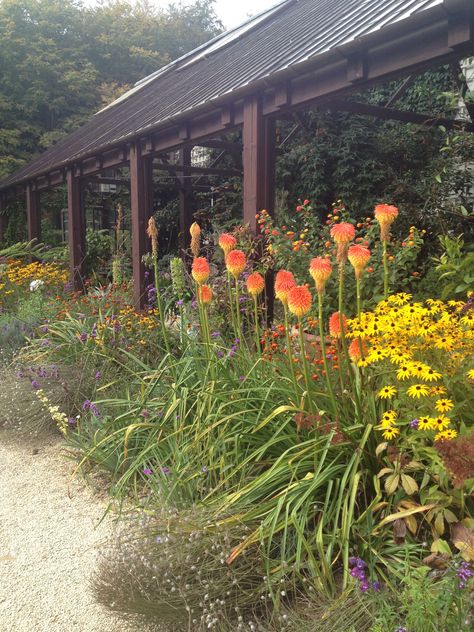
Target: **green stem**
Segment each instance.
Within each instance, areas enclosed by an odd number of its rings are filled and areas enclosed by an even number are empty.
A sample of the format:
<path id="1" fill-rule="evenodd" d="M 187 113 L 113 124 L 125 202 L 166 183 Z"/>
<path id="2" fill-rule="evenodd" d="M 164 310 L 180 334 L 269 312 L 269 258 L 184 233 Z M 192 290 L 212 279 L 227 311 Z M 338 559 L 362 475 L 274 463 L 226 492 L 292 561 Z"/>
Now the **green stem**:
<path id="1" fill-rule="evenodd" d="M 164 312 L 161 299 L 159 283 L 158 268 L 158 263 L 156 253 L 153 257 L 153 262 L 155 282 L 156 298 L 158 308 L 162 330 L 163 338 L 167 353 L 170 354 L 170 347 L 164 317 Z"/>
<path id="2" fill-rule="evenodd" d="M 256 295 L 253 295 L 254 304 L 254 308 L 255 330 L 255 337 L 256 349 L 257 353 L 260 353 L 260 335 L 259 330 L 258 307 L 258 300 Z"/>
<path id="3" fill-rule="evenodd" d="M 356 278 L 356 293 L 357 311 L 357 315 L 360 326 L 361 316 L 361 285 L 359 275 Z M 359 335 L 358 339 L 358 343 L 360 354 L 361 360 L 364 357 L 363 352 L 362 341 Z"/>
<path id="4" fill-rule="evenodd" d="M 334 408 L 334 412 L 338 411 L 335 397 L 329 373 L 326 350 L 326 345 L 324 328 L 323 317 L 323 294 L 318 291 L 318 304 L 319 326 L 321 351 L 323 360 L 323 363 L 328 391 Z"/>
<path id="5" fill-rule="evenodd" d="M 387 241 L 385 238 L 383 241 L 383 256 L 384 278 L 384 298 L 387 299 L 388 297 L 389 290 L 388 279 L 389 270 L 388 269 L 388 260 L 387 245 Z"/>
<path id="6" fill-rule="evenodd" d="M 305 343 L 304 339 L 303 324 L 301 318 L 302 317 L 298 317 L 298 323 L 300 343 L 300 354 L 302 359 L 305 381 L 306 388 L 310 411 L 313 412 L 314 408 L 312 399 L 311 394 L 309 368 L 306 356 Z"/>
<path id="7" fill-rule="evenodd" d="M 291 374 L 293 383 L 295 389 L 296 399 L 298 402 L 298 396 L 299 392 L 296 377 L 293 359 L 291 340 L 289 330 L 288 316 L 288 312 L 286 304 L 284 304 L 284 317 L 285 333 L 287 346 L 287 350 L 290 367 Z"/>
<path id="8" fill-rule="evenodd" d="M 349 371 L 350 371 L 350 357 L 349 359 L 347 344 L 345 336 L 343 316 L 344 298 L 343 290 L 344 286 L 344 279 L 345 265 L 342 261 L 339 266 L 339 280 L 338 303 L 339 320 L 340 328 L 340 337 L 346 363 Z"/>
<path id="9" fill-rule="evenodd" d="M 227 281 L 229 297 L 229 303 L 232 326 L 235 334 L 236 328 L 234 313 L 233 296 L 232 290 L 232 286 L 230 273 L 227 269 Z"/>
<path id="10" fill-rule="evenodd" d="M 241 329 L 240 307 L 239 298 L 239 290 L 238 279 L 235 279 L 235 289 L 236 311 L 236 327 L 237 325 L 236 334 L 236 338 L 242 339 L 243 335 Z"/>

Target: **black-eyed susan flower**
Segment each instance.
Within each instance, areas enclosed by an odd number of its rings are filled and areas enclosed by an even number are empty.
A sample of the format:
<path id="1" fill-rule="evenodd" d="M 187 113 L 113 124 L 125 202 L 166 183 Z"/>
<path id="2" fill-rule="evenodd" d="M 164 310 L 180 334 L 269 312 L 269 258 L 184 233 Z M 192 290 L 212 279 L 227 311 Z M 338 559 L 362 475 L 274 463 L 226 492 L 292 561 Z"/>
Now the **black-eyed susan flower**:
<path id="1" fill-rule="evenodd" d="M 474 380 L 474 369 L 472 369 L 467 372 L 467 378 L 471 380 Z"/>
<path id="2" fill-rule="evenodd" d="M 444 415 L 442 414 L 441 414 L 437 416 L 432 418 L 431 417 L 432 429 L 438 431 L 442 431 L 449 427 L 450 423 L 450 419 Z"/>
<path id="3" fill-rule="evenodd" d="M 418 429 L 422 431 L 427 431 L 432 429 L 431 421 L 431 417 L 424 416 L 418 418 Z"/>
<path id="4" fill-rule="evenodd" d="M 436 385 L 431 387 L 430 388 L 430 395 L 435 396 L 439 396 L 443 395 L 447 393 L 447 388 L 441 385 Z"/>
<path id="5" fill-rule="evenodd" d="M 430 367 L 426 366 L 425 366 L 423 372 L 422 370 L 421 379 L 422 379 L 426 381 L 435 381 L 441 379 L 442 375 L 437 371 Z"/>
<path id="6" fill-rule="evenodd" d="M 423 384 L 416 384 L 409 387 L 406 392 L 408 396 L 412 397 L 413 398 L 419 398 L 423 396 L 427 396 L 429 393 L 429 387 Z"/>
<path id="7" fill-rule="evenodd" d="M 382 399 L 386 399 L 391 398 L 396 395 L 397 391 L 395 387 L 393 386 L 384 386 L 378 393 L 378 397 Z"/>
<path id="8" fill-rule="evenodd" d="M 451 440 L 457 437 L 457 431 L 451 428 L 442 431 L 435 435 L 435 441 L 446 440 Z"/>
<path id="9" fill-rule="evenodd" d="M 380 420 L 380 426 L 383 428 L 388 428 L 395 424 L 397 418 L 397 414 L 396 411 L 392 410 L 387 410 L 382 416 Z"/>
<path id="10" fill-rule="evenodd" d="M 438 412 L 443 413 L 449 412 L 454 406 L 452 400 L 445 398 L 441 399 L 436 400 L 435 407 Z"/>
<path id="11" fill-rule="evenodd" d="M 383 438 L 387 440 L 391 440 L 397 437 L 400 433 L 400 429 L 394 426 L 388 428 L 386 428 L 382 434 Z"/>
<path id="12" fill-rule="evenodd" d="M 399 370 L 397 372 L 396 376 L 398 380 L 404 380 L 409 378 L 410 376 L 410 371 L 409 366 L 405 364 L 400 366 Z"/>

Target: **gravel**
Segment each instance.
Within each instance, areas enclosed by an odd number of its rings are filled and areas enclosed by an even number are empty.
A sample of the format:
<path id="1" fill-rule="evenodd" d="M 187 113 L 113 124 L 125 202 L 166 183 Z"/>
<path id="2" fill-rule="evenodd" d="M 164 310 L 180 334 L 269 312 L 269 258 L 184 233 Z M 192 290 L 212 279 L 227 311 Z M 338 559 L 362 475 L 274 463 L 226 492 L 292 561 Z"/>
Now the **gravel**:
<path id="1" fill-rule="evenodd" d="M 144 627 L 131 627 L 104 610 L 94 601 L 89 591 L 89 578 L 94 568 L 98 553 L 98 546 L 112 531 L 112 522 L 108 517 L 101 522 L 107 503 L 106 497 L 100 497 L 79 479 L 70 479 L 75 465 L 65 458 L 62 439 L 57 435 L 49 434 L 34 438 L 18 437 L 10 430 L 0 429 L 0 632 L 113 632 L 133 632 Z"/>

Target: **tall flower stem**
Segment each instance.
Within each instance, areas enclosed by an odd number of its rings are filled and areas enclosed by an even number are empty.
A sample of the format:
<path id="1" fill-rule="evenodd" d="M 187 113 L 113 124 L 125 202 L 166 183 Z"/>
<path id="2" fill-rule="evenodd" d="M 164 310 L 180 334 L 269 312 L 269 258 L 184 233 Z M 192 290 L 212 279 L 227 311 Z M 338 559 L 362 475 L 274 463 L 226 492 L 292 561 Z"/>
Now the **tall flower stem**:
<path id="1" fill-rule="evenodd" d="M 164 342 L 167 353 L 170 354 L 170 347 L 169 342 L 164 316 L 164 311 L 161 298 L 160 291 L 158 269 L 158 261 L 155 253 L 153 256 L 153 263 L 155 283 L 156 297 L 157 305 L 158 307 Z"/>
<path id="2" fill-rule="evenodd" d="M 236 329 L 234 313 L 233 296 L 231 278 L 230 273 L 227 269 L 227 282 L 229 298 L 229 305 L 231 316 L 232 325 L 235 333 Z"/>
<path id="3" fill-rule="evenodd" d="M 341 342 L 343 350 L 346 363 L 350 372 L 350 361 L 347 344 L 345 337 L 343 316 L 344 298 L 344 281 L 345 265 L 343 261 L 339 265 L 339 277 L 338 300 L 338 306 L 339 318 L 340 332 Z"/>
<path id="4" fill-rule="evenodd" d="M 310 379 L 308 362 L 306 356 L 305 343 L 304 336 L 303 325 L 301 317 L 298 317 L 298 322 L 300 345 L 300 352 L 302 360 L 303 365 L 303 369 L 307 394 L 309 405 L 310 412 L 314 412 L 314 408 L 312 399 L 311 394 L 311 384 Z"/>
<path id="5" fill-rule="evenodd" d="M 383 239 L 383 256 L 384 278 L 384 298 L 387 299 L 388 297 L 389 290 L 388 277 L 389 273 L 388 266 L 387 240 L 388 239 Z"/>
<path id="6" fill-rule="evenodd" d="M 241 326 L 240 309 L 240 305 L 239 288 L 238 279 L 235 279 L 235 290 L 236 312 L 236 338 L 241 338 L 242 336 Z"/>
<path id="7" fill-rule="evenodd" d="M 361 317 L 361 281 L 360 276 L 356 276 L 356 294 L 357 316 L 360 325 Z M 358 344 L 361 358 L 362 360 L 364 356 L 363 351 L 362 341 L 359 335 L 358 340 Z"/>
<path id="8" fill-rule="evenodd" d="M 253 295 L 254 309 L 255 331 L 255 336 L 256 350 L 258 354 L 260 351 L 260 333 L 259 328 L 258 305 L 258 299 L 256 295 Z"/>
<path id="9" fill-rule="evenodd" d="M 286 341 L 291 374 L 293 383 L 295 388 L 295 392 L 297 400 L 298 400 L 299 393 L 294 366 L 292 348 L 290 334 L 289 330 L 288 313 L 288 309 L 285 303 L 284 306 L 284 321 Z"/>
<path id="10" fill-rule="evenodd" d="M 330 397 L 334 408 L 335 413 L 337 409 L 337 405 L 330 377 L 327 359 L 326 346 L 325 336 L 323 320 L 323 296 L 322 292 L 318 292 L 318 307 L 319 325 L 319 329 L 321 344 L 321 350 L 327 386 Z"/>

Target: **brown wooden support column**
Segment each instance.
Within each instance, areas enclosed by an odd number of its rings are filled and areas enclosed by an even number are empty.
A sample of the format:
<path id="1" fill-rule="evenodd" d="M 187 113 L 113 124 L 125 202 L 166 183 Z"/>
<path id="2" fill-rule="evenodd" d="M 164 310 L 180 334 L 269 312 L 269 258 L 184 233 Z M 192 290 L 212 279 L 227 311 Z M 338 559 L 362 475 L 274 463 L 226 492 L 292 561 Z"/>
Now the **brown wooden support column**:
<path id="1" fill-rule="evenodd" d="M 130 146 L 130 180 L 131 202 L 132 246 L 133 286 L 135 309 L 142 309 L 146 303 L 145 288 L 145 268 L 141 258 L 149 250 L 146 232 L 148 220 L 152 213 L 153 197 L 153 168 L 152 159 L 142 156 L 141 148 L 138 141 Z"/>
<path id="2" fill-rule="evenodd" d="M 244 222 L 249 224 L 253 231 L 257 232 L 256 214 L 265 208 L 271 215 L 274 207 L 275 181 L 275 120 L 263 117 L 261 99 L 257 96 L 251 96 L 244 102 L 243 127 L 243 205 Z"/>
<path id="3" fill-rule="evenodd" d="M 243 123 L 243 215 L 244 223 L 248 224 L 254 233 L 258 235 L 258 227 L 255 215 L 264 209 L 270 214 L 274 212 L 275 190 L 275 167 L 276 149 L 275 120 L 263 117 L 261 100 L 257 95 L 247 98 L 244 104 Z M 272 323 L 274 308 L 274 298 L 273 275 L 270 270 L 266 277 L 266 286 L 265 290 L 267 314 L 267 324 Z"/>
<path id="4" fill-rule="evenodd" d="M 36 239 L 39 241 L 41 237 L 41 220 L 40 197 L 39 192 L 32 188 L 32 184 L 28 183 L 26 187 L 26 197 L 27 219 L 28 239 L 31 240 Z"/>
<path id="5" fill-rule="evenodd" d="M 0 245 L 4 241 L 5 237 L 5 233 L 8 225 L 8 217 L 4 213 L 6 205 L 4 198 L 0 194 Z"/>
<path id="6" fill-rule="evenodd" d="M 190 169 L 185 168 L 191 166 L 191 146 L 185 146 L 180 148 L 179 153 L 179 165 L 183 167 L 182 174 L 180 180 L 179 196 L 180 222 L 180 247 L 183 253 L 189 248 L 191 239 L 189 230 L 193 221 L 193 191 L 191 179 L 190 177 L 191 173 Z"/>
<path id="7" fill-rule="evenodd" d="M 81 187 L 79 178 L 75 176 L 73 168 L 69 168 L 66 175 L 67 191 L 67 198 L 68 218 L 67 222 L 68 238 L 70 257 L 70 280 L 75 290 L 82 290 L 84 286 L 83 282 L 84 278 L 84 260 L 86 252 L 85 233 L 85 225 L 81 193 Z"/>

